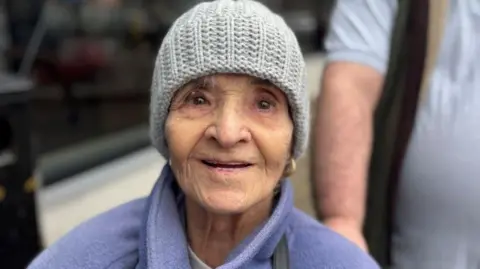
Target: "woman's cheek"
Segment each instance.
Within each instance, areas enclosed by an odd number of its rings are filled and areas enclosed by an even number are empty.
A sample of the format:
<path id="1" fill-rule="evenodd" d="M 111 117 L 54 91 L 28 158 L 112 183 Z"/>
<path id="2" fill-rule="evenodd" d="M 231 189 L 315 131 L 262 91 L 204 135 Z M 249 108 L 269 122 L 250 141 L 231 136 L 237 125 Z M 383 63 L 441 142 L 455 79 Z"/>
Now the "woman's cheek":
<path id="1" fill-rule="evenodd" d="M 269 172 L 267 173 L 278 176 L 283 173 L 286 163 L 290 158 L 291 154 L 293 134 L 293 125 L 287 121 L 280 125 L 278 122 L 267 125 L 263 123 L 261 124 L 256 124 L 251 130 L 259 150 L 264 157 L 266 162 L 265 167 Z"/>

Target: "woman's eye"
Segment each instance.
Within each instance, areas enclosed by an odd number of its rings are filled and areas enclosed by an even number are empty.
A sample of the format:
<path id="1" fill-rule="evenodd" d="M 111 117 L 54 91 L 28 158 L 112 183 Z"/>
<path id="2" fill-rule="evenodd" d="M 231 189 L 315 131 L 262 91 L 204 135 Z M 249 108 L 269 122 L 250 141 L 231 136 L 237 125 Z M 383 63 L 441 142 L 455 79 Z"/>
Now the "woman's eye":
<path id="1" fill-rule="evenodd" d="M 265 100 L 262 100 L 257 103 L 257 105 L 258 109 L 263 110 L 269 110 L 274 106 L 273 103 Z"/>
<path id="2" fill-rule="evenodd" d="M 206 104 L 206 102 L 205 98 L 201 97 L 194 97 L 192 101 L 193 104 L 196 105 L 202 105 Z"/>
<path id="3" fill-rule="evenodd" d="M 206 97 L 201 94 L 197 93 L 193 93 L 189 95 L 186 101 L 187 103 L 192 105 L 199 106 L 208 104 L 208 99 L 207 101 Z"/>

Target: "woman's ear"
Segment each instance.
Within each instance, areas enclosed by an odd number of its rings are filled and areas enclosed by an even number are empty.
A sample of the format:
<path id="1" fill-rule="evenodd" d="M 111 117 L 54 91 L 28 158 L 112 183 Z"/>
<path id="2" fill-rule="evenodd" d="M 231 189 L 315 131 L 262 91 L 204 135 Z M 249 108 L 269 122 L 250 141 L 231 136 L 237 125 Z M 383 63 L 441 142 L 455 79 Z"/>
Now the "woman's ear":
<path id="1" fill-rule="evenodd" d="M 292 175 L 296 170 L 296 163 L 294 159 L 292 158 L 290 158 L 290 160 L 287 164 L 285 168 L 283 176 L 286 177 L 288 177 Z"/>

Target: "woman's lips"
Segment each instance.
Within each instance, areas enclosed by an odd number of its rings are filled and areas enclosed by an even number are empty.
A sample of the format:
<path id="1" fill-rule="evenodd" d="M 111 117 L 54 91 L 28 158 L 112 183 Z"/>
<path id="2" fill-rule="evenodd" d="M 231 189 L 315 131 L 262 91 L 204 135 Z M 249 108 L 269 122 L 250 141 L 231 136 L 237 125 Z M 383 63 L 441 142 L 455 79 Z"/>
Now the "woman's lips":
<path id="1" fill-rule="evenodd" d="M 202 160 L 201 162 L 207 166 L 214 169 L 227 170 L 231 170 L 244 169 L 249 167 L 253 165 L 252 164 L 247 162 L 229 161 L 225 161 L 207 160 Z"/>

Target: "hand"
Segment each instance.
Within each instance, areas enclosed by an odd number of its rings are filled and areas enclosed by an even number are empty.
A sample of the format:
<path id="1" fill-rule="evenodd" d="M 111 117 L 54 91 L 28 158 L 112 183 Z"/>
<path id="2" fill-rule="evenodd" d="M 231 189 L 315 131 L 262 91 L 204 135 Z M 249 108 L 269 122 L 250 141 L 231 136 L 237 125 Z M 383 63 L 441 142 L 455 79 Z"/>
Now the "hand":
<path id="1" fill-rule="evenodd" d="M 363 250 L 368 253 L 368 246 L 362 232 L 361 228 L 359 228 L 359 225 L 356 225 L 351 222 L 342 220 L 328 220 L 324 222 L 324 226 L 325 225 L 334 231 L 345 237 L 351 241 Z"/>

